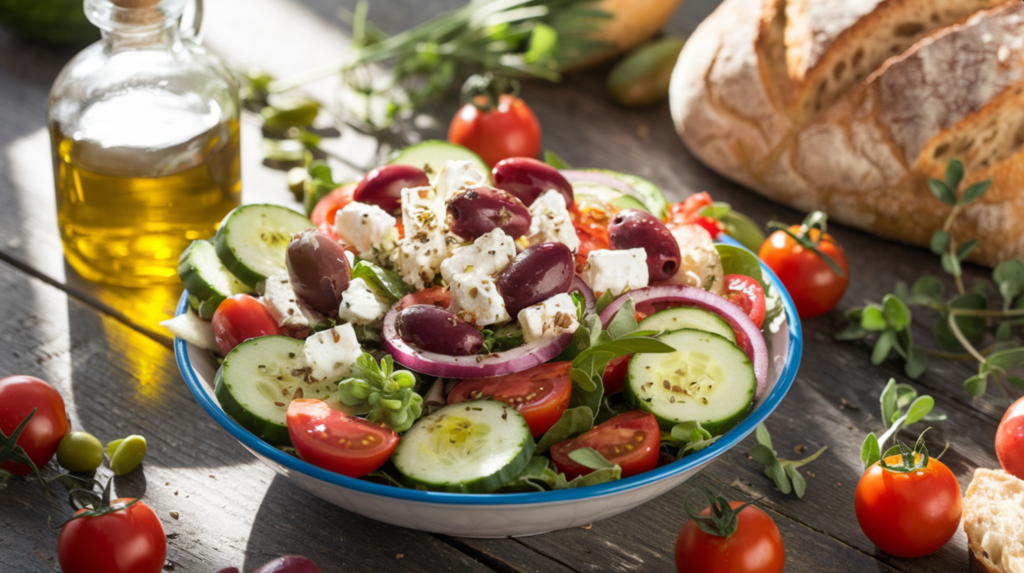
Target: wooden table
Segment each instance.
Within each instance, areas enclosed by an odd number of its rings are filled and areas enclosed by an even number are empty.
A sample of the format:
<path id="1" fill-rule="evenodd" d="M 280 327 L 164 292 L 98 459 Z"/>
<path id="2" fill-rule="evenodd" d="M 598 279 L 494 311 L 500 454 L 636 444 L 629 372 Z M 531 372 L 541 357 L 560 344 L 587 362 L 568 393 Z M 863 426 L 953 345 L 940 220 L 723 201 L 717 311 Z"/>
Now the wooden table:
<path id="1" fill-rule="evenodd" d="M 937 259 L 925 251 L 890 243 L 838 226 L 833 232 L 850 253 L 852 281 L 839 310 L 805 323 L 805 357 L 794 387 L 767 424 L 782 457 L 797 458 L 793 449 L 830 447 L 818 461 L 804 468 L 809 487 L 803 500 L 781 495 L 747 455 L 753 437 L 720 458 L 691 482 L 641 507 L 591 526 L 520 539 L 457 539 L 389 526 L 333 507 L 296 488 L 264 466 L 208 418 L 188 393 L 174 364 L 169 337 L 156 323 L 173 310 L 179 288 L 136 290 L 103 287 L 85 282 L 64 264 L 56 224 L 45 110 L 49 86 L 72 53 L 26 43 L 0 30 L 0 375 L 29 374 L 47 379 L 64 394 L 73 425 L 107 440 L 138 432 L 148 438 L 150 451 L 143 470 L 115 480 L 117 495 L 142 496 L 160 515 L 169 536 L 168 568 L 206 573 L 231 564 L 250 570 L 279 553 L 300 553 L 315 559 L 325 572 L 430 571 L 565 572 L 620 571 L 671 572 L 676 534 L 686 519 L 682 500 L 694 485 L 708 486 L 738 500 L 756 498 L 778 524 L 787 547 L 787 571 L 967 571 L 966 539 L 962 531 L 937 554 L 917 560 L 898 559 L 878 552 L 857 527 L 853 509 L 854 488 L 861 473 L 858 449 L 865 433 L 880 429 L 877 396 L 890 375 L 903 380 L 899 363 L 871 366 L 867 347 L 833 342 L 832 333 L 844 322 L 840 311 L 886 294 L 897 279 L 910 281 L 924 273 L 942 274 Z M 568 78 L 562 85 L 530 83 L 522 91 L 543 123 L 546 145 L 575 165 L 605 167 L 639 174 L 656 182 L 674 199 L 705 189 L 764 223 L 773 218 L 794 222 L 802 216 L 738 187 L 698 164 L 686 151 L 671 127 L 667 104 L 638 112 L 615 108 L 602 96 L 606 67 Z M 208 4 L 206 42 L 237 65 L 259 65 L 280 76 L 333 59 L 346 41 L 346 29 L 333 16 L 338 3 L 327 0 L 217 0 Z M 970 400 L 959 383 L 970 374 L 970 365 L 936 367 L 914 384 L 950 416 L 931 433 L 932 442 L 952 444 L 943 458 L 966 488 L 975 467 L 998 467 L 992 440 L 1002 410 L 996 402 Z M 69 515 L 66 507 L 49 506 L 36 483 L 15 479 L 0 487 L 0 572 L 57 571 L 56 533 L 47 528 L 48 515 L 59 521 Z M 288 203 L 283 173 L 261 166 L 257 120 L 245 119 L 243 153 L 245 199 Z M 399 30 L 464 0 L 378 0 L 370 11 L 370 18 L 391 32 Z M 670 23 L 669 31 L 688 34 L 714 7 L 716 0 L 690 0 Z M 373 162 L 372 141 L 346 130 L 335 149 L 357 166 Z M 338 166 L 339 175 L 357 176 L 356 168 Z M 443 125 L 454 108 L 448 105 L 439 116 Z M 329 98 L 329 85 L 319 85 L 316 92 Z"/>

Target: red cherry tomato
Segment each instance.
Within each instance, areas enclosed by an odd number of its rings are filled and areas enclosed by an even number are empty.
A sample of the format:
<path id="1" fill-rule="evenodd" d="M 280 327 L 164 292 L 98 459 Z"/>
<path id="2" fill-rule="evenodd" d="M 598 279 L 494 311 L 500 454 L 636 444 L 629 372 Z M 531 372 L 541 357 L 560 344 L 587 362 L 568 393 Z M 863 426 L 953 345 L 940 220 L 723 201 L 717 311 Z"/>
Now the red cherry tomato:
<path id="1" fill-rule="evenodd" d="M 247 294 L 238 294 L 226 299 L 220 304 L 215 312 L 211 322 L 216 340 L 221 350 L 225 355 L 241 342 L 253 338 L 269 335 L 278 335 L 283 334 L 276 322 L 264 305 L 258 300 Z"/>
<path id="2" fill-rule="evenodd" d="M 449 127 L 448 140 L 453 143 L 465 146 L 477 154 L 492 168 L 501 160 L 513 157 L 538 157 L 541 150 L 541 127 L 535 115 L 524 101 L 509 94 L 500 95 L 497 107 L 485 113 L 472 104 L 465 104 L 456 114 Z"/>
<path id="3" fill-rule="evenodd" d="M 690 195 L 683 201 L 670 205 L 666 226 L 672 229 L 689 224 L 696 224 L 704 228 L 714 239 L 723 229 L 722 225 L 714 219 L 700 215 L 705 209 L 712 206 L 713 200 L 707 192 L 701 192 Z"/>
<path id="4" fill-rule="evenodd" d="M 63 573 L 159 573 L 163 570 L 167 549 L 165 532 L 159 519 L 150 507 L 139 501 L 124 509 L 94 517 L 81 517 L 68 522 L 62 527 L 58 541 L 58 559 Z M 128 503 L 131 499 L 117 499 L 111 504 Z"/>
<path id="5" fill-rule="evenodd" d="M 436 286 L 420 290 L 403 297 L 400 302 L 402 309 L 415 305 L 430 305 L 447 309 L 451 303 L 451 298 L 450 291 L 444 287 Z"/>
<path id="6" fill-rule="evenodd" d="M 741 308 L 750 318 L 759 329 L 762 325 L 766 314 L 765 295 L 762 286 L 754 279 L 744 275 L 733 274 L 724 276 L 724 291 L 723 296 Z"/>
<path id="7" fill-rule="evenodd" d="M 317 203 L 312 212 L 310 218 L 319 231 L 335 240 L 339 239 L 334 231 L 334 223 L 337 212 L 353 201 L 353 194 L 357 186 L 357 183 L 350 183 L 334 190 L 325 196 Z"/>
<path id="8" fill-rule="evenodd" d="M 675 559 L 677 571 L 683 573 L 783 573 L 785 563 L 785 550 L 780 532 L 771 517 L 755 506 L 748 506 L 739 512 L 736 530 L 726 538 L 713 535 L 701 531 L 694 519 L 689 520 L 681 530 L 675 546 Z M 729 504 L 734 509 L 743 504 L 735 501 Z M 710 515 L 710 507 L 699 513 L 704 516 Z"/>
<path id="9" fill-rule="evenodd" d="M 635 410 L 614 417 L 579 436 L 552 446 L 550 450 L 551 457 L 560 472 L 565 473 L 567 478 L 571 479 L 594 471 L 576 462 L 567 455 L 577 449 L 587 447 L 595 449 L 610 462 L 619 465 L 622 470 L 622 477 L 629 477 L 655 468 L 658 462 L 660 447 L 660 430 L 654 415 Z"/>
<path id="10" fill-rule="evenodd" d="M 300 458 L 316 466 L 351 477 L 361 477 L 377 469 L 389 459 L 399 439 L 398 434 L 389 428 L 330 408 L 325 401 L 313 399 L 296 399 L 290 403 L 287 412 L 287 426 L 292 443 Z"/>
<path id="11" fill-rule="evenodd" d="M 616 358 L 611 360 L 605 369 L 602 377 L 605 395 L 609 395 L 620 392 L 623 390 L 628 370 L 628 364 L 632 354 Z M 643 318 L 637 318 L 639 322 Z"/>
<path id="12" fill-rule="evenodd" d="M 28 456 L 37 467 L 41 468 L 53 457 L 61 440 L 69 431 L 70 427 L 61 395 L 51 386 L 43 380 L 29 376 L 10 376 L 0 380 L 0 432 L 9 437 L 35 408 L 35 413 L 20 435 L 17 444 L 23 448 Z M 0 468 L 20 476 L 28 475 L 33 470 L 27 465 L 8 461 L 1 464 Z"/>
<path id="13" fill-rule="evenodd" d="M 534 438 L 539 438 L 557 422 L 568 407 L 572 386 L 570 376 L 571 362 L 559 362 L 542 364 L 520 372 L 492 377 L 464 380 L 455 386 L 448 395 L 448 405 L 483 397 L 490 397 L 514 407 L 525 417 Z"/>
<path id="14" fill-rule="evenodd" d="M 859 481 L 855 494 L 855 512 L 861 528 L 870 541 L 883 551 L 899 557 L 910 558 L 928 555 L 943 547 L 957 531 L 962 514 L 961 490 L 955 476 L 941 461 L 930 458 L 927 467 L 906 473 L 898 473 L 884 469 L 877 463 L 868 468 Z M 902 458 L 898 455 L 885 458 L 888 464 L 898 464 Z"/>
<path id="15" fill-rule="evenodd" d="M 998 428 L 995 442 L 996 452 L 1001 465 L 1005 471 L 1019 478 L 1024 480 L 1024 398 L 1020 398 L 1009 407 L 1001 421 Z"/>
<path id="16" fill-rule="evenodd" d="M 609 205 L 596 205 L 588 202 L 585 206 L 576 205 L 576 209 L 570 211 L 576 232 L 581 244 L 577 250 L 576 259 L 577 272 L 581 272 L 586 264 L 589 253 L 594 250 L 611 249 L 607 229 L 608 224 L 616 212 L 614 208 Z"/>
<path id="17" fill-rule="evenodd" d="M 834 308 L 845 292 L 849 279 L 849 266 L 843 249 L 827 232 L 818 245 L 819 250 L 828 256 L 843 270 L 844 276 L 840 277 L 815 253 L 803 247 L 783 231 L 775 231 L 761 246 L 758 255 L 775 273 L 791 295 L 801 318 L 812 318 L 823 314 Z M 819 229 L 810 229 L 809 238 L 815 242 L 820 235 Z M 789 229 L 799 235 L 801 227 L 796 224 Z"/>

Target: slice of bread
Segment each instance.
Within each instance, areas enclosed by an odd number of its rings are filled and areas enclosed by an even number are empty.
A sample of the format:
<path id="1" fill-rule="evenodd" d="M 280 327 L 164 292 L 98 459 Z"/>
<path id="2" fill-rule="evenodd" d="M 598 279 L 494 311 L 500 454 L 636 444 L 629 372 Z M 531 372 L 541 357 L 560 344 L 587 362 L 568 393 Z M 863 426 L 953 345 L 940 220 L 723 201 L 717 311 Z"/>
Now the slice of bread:
<path id="1" fill-rule="evenodd" d="M 972 571 L 988 573 L 1024 573 L 1024 481 L 1002 471 L 979 468 L 965 494 L 964 528 L 967 535 L 971 555 Z"/>

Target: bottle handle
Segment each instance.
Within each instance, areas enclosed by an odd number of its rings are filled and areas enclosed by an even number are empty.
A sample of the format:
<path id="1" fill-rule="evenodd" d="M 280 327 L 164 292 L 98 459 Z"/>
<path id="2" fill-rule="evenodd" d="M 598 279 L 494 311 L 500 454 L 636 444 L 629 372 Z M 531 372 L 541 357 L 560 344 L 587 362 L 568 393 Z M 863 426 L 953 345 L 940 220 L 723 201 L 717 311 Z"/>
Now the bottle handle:
<path id="1" fill-rule="evenodd" d="M 202 44 L 202 27 L 204 11 L 203 10 L 203 0 L 194 0 L 187 5 L 179 23 L 179 28 L 183 36 L 198 44 Z"/>

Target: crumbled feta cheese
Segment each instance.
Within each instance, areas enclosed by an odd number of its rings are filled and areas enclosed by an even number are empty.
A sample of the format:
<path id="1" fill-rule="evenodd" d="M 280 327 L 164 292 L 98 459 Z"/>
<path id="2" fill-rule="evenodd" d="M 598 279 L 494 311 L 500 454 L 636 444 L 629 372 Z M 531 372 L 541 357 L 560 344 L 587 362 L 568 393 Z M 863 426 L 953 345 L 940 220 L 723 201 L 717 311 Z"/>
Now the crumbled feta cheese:
<path id="1" fill-rule="evenodd" d="M 343 324 L 324 331 L 317 332 L 306 339 L 303 352 L 307 364 L 311 369 L 311 375 L 318 380 L 338 381 L 349 374 L 351 367 L 362 352 L 354 330 L 351 324 Z"/>
<path id="2" fill-rule="evenodd" d="M 442 226 L 445 216 L 445 203 L 431 187 L 404 188 L 401 192 L 402 219 L 406 237 L 414 235 L 422 231 Z"/>
<path id="3" fill-rule="evenodd" d="M 517 253 L 514 240 L 510 237 L 500 228 L 495 229 L 478 237 L 471 245 L 455 248 L 450 257 L 441 262 L 441 274 L 446 282 L 451 283 L 455 274 L 470 272 L 477 272 L 490 276 L 495 276 L 507 267 L 514 259 Z"/>
<path id="4" fill-rule="evenodd" d="M 360 258 L 371 260 L 382 260 L 393 250 L 398 239 L 398 235 L 396 227 L 397 220 L 378 206 L 357 202 L 352 202 L 336 213 L 334 228 L 337 235 L 348 245 L 355 249 Z"/>
<path id="5" fill-rule="evenodd" d="M 648 270 L 646 262 L 646 252 L 642 247 L 625 250 L 596 250 L 589 253 L 587 261 L 583 274 L 583 278 L 595 293 L 611 292 L 613 296 L 618 296 L 624 292 L 646 287 L 649 280 Z"/>
<path id="6" fill-rule="evenodd" d="M 349 264 L 350 269 L 354 267 L 356 263 L 355 259 L 355 255 L 350 251 L 346 250 L 345 253 L 346 258 Z"/>
<path id="7" fill-rule="evenodd" d="M 424 288 L 430 285 L 440 270 L 441 263 L 449 254 L 448 242 L 445 231 L 443 214 L 444 205 L 430 187 L 407 188 L 402 190 L 402 208 L 405 237 L 399 241 L 394 257 L 397 269 L 405 282 L 418 288 Z"/>
<path id="8" fill-rule="evenodd" d="M 541 303 L 522 309 L 518 314 L 518 319 L 522 327 L 525 342 L 529 343 L 542 339 L 556 336 L 565 333 L 574 333 L 579 325 L 576 307 L 570 295 L 563 293 L 554 296 Z"/>
<path id="9" fill-rule="evenodd" d="M 356 278 L 349 283 L 348 287 L 343 293 L 338 315 L 340 319 L 350 323 L 365 325 L 381 319 L 388 311 L 389 307 L 387 303 L 378 299 L 374 290 L 361 278 Z"/>
<path id="10" fill-rule="evenodd" d="M 558 191 L 551 189 L 541 195 L 530 205 L 531 223 L 527 238 L 530 245 L 546 242 L 560 242 L 566 245 L 574 254 L 579 249 L 580 241 L 577 235 L 570 215 L 565 203 L 565 198 Z"/>
<path id="11" fill-rule="evenodd" d="M 446 201 L 463 189 L 481 184 L 486 181 L 486 176 L 478 170 L 472 161 L 459 161 L 449 160 L 444 163 L 435 179 L 434 186 L 438 196 Z"/>
<path id="12" fill-rule="evenodd" d="M 301 333 L 300 331 L 318 323 L 323 320 L 323 316 L 300 300 L 293 290 L 287 271 L 282 271 L 267 278 L 264 283 L 263 294 L 260 300 L 281 328 L 292 334 Z"/>
<path id="13" fill-rule="evenodd" d="M 717 294 L 722 294 L 724 287 L 724 272 L 720 256 L 709 233 L 703 228 L 695 224 L 679 226 L 671 231 L 680 248 L 680 263 L 677 272 L 667 280 L 668 283 L 686 285 L 704 289 Z"/>
<path id="14" fill-rule="evenodd" d="M 507 313 L 503 299 L 499 293 L 495 282 L 493 278 L 477 272 L 455 274 L 450 284 L 450 291 L 452 300 L 450 310 L 462 320 L 480 327 L 509 321 L 510 317 Z"/>
<path id="15" fill-rule="evenodd" d="M 180 338 L 202 349 L 221 352 L 213 332 L 211 323 L 200 318 L 190 307 L 187 312 L 171 319 L 158 323 L 172 333 L 175 337 Z"/>

